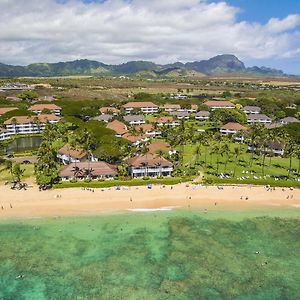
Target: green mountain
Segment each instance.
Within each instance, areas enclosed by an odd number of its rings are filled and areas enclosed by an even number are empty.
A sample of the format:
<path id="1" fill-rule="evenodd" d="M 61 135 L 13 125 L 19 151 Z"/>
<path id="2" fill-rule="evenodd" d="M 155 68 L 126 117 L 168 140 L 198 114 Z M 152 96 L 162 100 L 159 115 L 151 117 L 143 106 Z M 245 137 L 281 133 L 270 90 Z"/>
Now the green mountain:
<path id="1" fill-rule="evenodd" d="M 146 61 L 132 61 L 118 65 L 108 65 L 101 62 L 88 60 L 79 60 L 67 62 L 51 63 L 37 63 L 26 66 L 17 66 L 2 64 L 0 62 L 0 77 L 9 77 L 28 76 L 41 77 L 60 76 L 83 75 L 102 75 L 106 74 L 113 75 L 136 75 L 144 77 L 179 77 L 198 76 L 196 77 L 235 74 L 261 76 L 277 77 L 288 76 L 279 70 L 263 67 L 259 67 L 255 66 L 250 68 L 246 68 L 243 62 L 239 60 L 235 55 L 219 55 L 207 60 L 197 61 L 185 63 L 178 62 L 171 64 L 161 65 Z"/>

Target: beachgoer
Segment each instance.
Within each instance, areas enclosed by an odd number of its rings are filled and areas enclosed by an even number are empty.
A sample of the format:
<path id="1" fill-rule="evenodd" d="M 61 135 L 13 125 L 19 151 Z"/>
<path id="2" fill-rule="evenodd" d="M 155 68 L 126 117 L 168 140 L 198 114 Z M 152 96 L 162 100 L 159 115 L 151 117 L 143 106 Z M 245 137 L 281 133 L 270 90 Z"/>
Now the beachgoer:
<path id="1" fill-rule="evenodd" d="M 10 208 L 13 208 L 11 204 L 10 203 Z"/>

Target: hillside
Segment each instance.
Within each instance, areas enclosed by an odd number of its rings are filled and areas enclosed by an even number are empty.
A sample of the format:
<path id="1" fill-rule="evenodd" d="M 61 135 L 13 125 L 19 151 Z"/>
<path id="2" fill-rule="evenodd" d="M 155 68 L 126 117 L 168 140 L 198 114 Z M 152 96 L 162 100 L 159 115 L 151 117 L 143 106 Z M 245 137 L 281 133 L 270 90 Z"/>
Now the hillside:
<path id="1" fill-rule="evenodd" d="M 102 75 L 106 74 L 113 75 L 134 75 L 146 77 L 190 77 L 192 73 L 196 77 L 236 74 L 246 75 L 279 77 L 286 76 L 282 71 L 265 67 L 259 67 L 255 66 L 250 68 L 246 68 L 243 62 L 239 60 L 236 56 L 227 54 L 216 56 L 207 60 L 197 61 L 184 63 L 178 62 L 171 64 L 161 65 L 147 61 L 132 61 L 118 65 L 108 65 L 101 62 L 88 60 L 86 59 L 67 62 L 51 63 L 36 63 L 25 66 L 18 66 L 8 65 L 0 63 L 0 77 L 10 77 L 27 76 L 42 77 L 59 76 L 82 75 Z"/>

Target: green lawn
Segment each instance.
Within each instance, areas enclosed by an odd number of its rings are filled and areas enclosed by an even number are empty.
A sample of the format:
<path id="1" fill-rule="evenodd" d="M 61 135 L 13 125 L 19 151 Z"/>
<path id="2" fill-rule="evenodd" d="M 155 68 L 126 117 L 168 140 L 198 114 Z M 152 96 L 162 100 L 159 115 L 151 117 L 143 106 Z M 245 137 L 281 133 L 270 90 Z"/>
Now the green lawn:
<path id="1" fill-rule="evenodd" d="M 206 130 L 212 129 L 218 127 L 220 126 L 214 122 L 207 121 L 189 120 L 190 121 L 186 121 L 186 127 L 194 127 L 196 131 L 197 130 L 199 129 Z"/>
<path id="2" fill-rule="evenodd" d="M 104 188 L 120 186 L 141 186 L 151 184 L 157 184 L 172 185 L 177 184 L 183 182 L 187 182 L 191 180 L 193 178 L 189 177 L 171 177 L 167 178 L 162 178 L 160 179 L 156 178 L 144 180 L 142 179 L 118 180 L 114 180 L 98 181 L 95 180 L 90 182 L 80 181 L 75 182 L 65 181 L 59 183 L 54 186 L 54 188 L 68 188 L 81 187 L 100 188 Z"/>
<path id="3" fill-rule="evenodd" d="M 28 164 L 30 165 L 21 165 L 21 169 L 25 169 L 24 176 L 21 178 L 24 179 L 34 176 L 34 165 L 32 164 Z M 4 166 L 2 163 L 0 166 L 0 182 L 3 181 L 11 181 L 12 179 L 9 171 L 8 170 L 4 170 Z"/>
<path id="4" fill-rule="evenodd" d="M 262 158 L 255 155 L 252 162 L 252 153 L 246 153 L 247 145 L 241 145 L 242 153 L 237 160 L 233 153 L 228 157 L 224 155 L 219 155 L 219 174 L 224 173 L 228 174 L 231 178 L 221 178 L 214 175 L 217 171 L 217 154 L 209 155 L 209 147 L 207 147 L 207 155 L 206 159 L 207 167 L 205 167 L 205 147 L 201 146 L 200 154 L 197 162 L 196 159 L 195 150 L 198 145 L 195 144 L 191 145 L 185 145 L 184 150 L 183 169 L 187 171 L 192 167 L 205 173 L 205 177 L 209 182 L 218 183 L 232 183 L 267 184 L 281 186 L 300 186 L 300 182 L 295 181 L 300 178 L 299 174 L 294 173 L 292 174 L 288 174 L 289 162 L 289 158 L 275 157 L 266 157 L 265 164 L 265 177 L 263 176 L 262 169 Z M 294 157 L 292 160 L 292 168 L 296 170 L 298 169 L 298 161 Z M 232 143 L 230 145 L 231 152 L 233 152 L 233 148 L 240 145 Z M 282 179 L 276 181 L 272 176 L 275 176 Z M 234 170 L 236 167 L 236 173 L 234 179 L 233 176 Z M 225 163 L 228 158 L 227 166 Z M 178 150 L 183 149 L 180 146 Z"/>

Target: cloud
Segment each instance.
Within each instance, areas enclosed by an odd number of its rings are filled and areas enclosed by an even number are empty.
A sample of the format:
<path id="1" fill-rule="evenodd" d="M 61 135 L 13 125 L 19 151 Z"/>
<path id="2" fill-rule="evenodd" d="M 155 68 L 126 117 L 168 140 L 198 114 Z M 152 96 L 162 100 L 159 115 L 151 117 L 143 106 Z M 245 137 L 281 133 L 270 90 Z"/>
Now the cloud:
<path id="1" fill-rule="evenodd" d="M 141 0 L 108 0 L 104 2 L 98 2 L 84 3 L 78 0 L 66 0 L 62 1 L 48 0 L 0 0 L 1 21 L 0 26 L 0 57 L 3 62 L 24 64 L 40 61 L 53 62 L 83 58 L 93 59 L 109 63 L 118 63 L 126 61 L 143 59 L 163 63 L 204 59 L 221 53 L 232 53 L 244 59 L 267 59 L 289 57 L 299 54 L 300 45 L 299 32 L 296 27 L 300 24 L 300 15 L 290 15 L 281 20 L 273 18 L 266 24 L 243 22 L 237 22 L 238 8 L 229 5 L 225 2 L 208 2 L 204 0 L 153 0 L 149 1 Z"/>

